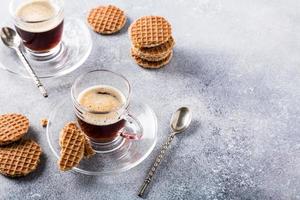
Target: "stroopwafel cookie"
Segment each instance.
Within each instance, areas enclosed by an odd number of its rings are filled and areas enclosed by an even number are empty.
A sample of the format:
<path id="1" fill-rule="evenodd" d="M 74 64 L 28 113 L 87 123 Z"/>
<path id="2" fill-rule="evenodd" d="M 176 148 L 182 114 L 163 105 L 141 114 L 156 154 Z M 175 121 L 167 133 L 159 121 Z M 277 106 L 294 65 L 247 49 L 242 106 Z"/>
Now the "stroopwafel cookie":
<path id="1" fill-rule="evenodd" d="M 117 32 L 121 30 L 124 26 L 126 22 L 126 17 L 124 11 L 115 6 L 111 5 L 107 5 L 109 6 L 100 6 L 91 10 L 88 16 L 88 22 L 94 31 L 98 33 L 105 34 L 112 34 Z"/>
<path id="2" fill-rule="evenodd" d="M 146 56 L 142 54 L 140 54 L 139 50 L 133 47 L 131 49 L 132 53 L 138 57 L 140 57 L 142 59 L 149 61 L 159 61 L 163 60 L 169 55 L 172 50 L 169 52 L 161 54 L 157 54 L 152 56 Z"/>
<path id="3" fill-rule="evenodd" d="M 164 18 L 160 16 L 145 16 L 138 19 L 134 22 L 131 25 L 129 29 L 129 35 L 131 39 L 133 46 L 138 47 L 136 48 L 148 47 L 152 47 L 160 45 L 166 42 L 170 39 L 171 35 L 171 26 L 169 22 Z"/>
<path id="4" fill-rule="evenodd" d="M 24 136 L 28 131 L 29 127 L 29 121 L 27 117 L 23 115 L 14 113 L 12 114 L 8 114 L 0 115 L 0 145 L 4 145 L 9 144 L 18 140 Z"/>
<path id="5" fill-rule="evenodd" d="M 166 42 L 158 46 L 147 48 L 140 48 L 132 47 L 138 56 L 145 59 L 150 58 L 150 59 L 153 58 L 153 60 L 159 60 L 159 58 L 166 57 L 172 50 L 175 44 L 175 42 L 172 36 L 171 36 L 169 40 Z"/>
<path id="6" fill-rule="evenodd" d="M 60 158 L 58 162 L 59 168 L 60 170 L 65 171 L 69 170 L 78 165 L 79 163 L 82 159 L 84 155 L 85 143 L 85 136 L 75 123 L 71 122 L 66 125 L 65 126 L 61 132 L 60 139 L 59 143 L 61 147 Z"/>
<path id="7" fill-rule="evenodd" d="M 135 53 L 131 51 L 131 55 L 134 59 L 137 64 L 144 68 L 153 69 L 161 68 L 162 67 L 168 64 L 170 61 L 172 57 L 173 53 L 173 51 L 171 51 L 169 55 L 164 59 L 160 61 L 148 61 L 141 58 L 134 54 Z"/>
<path id="8" fill-rule="evenodd" d="M 42 151 L 40 147 L 37 143 L 32 140 L 23 140 L 21 141 L 4 147 L 0 147 L 0 173 L 4 175 L 13 177 L 20 176 L 24 176 L 35 170 L 39 164 L 40 158 Z"/>

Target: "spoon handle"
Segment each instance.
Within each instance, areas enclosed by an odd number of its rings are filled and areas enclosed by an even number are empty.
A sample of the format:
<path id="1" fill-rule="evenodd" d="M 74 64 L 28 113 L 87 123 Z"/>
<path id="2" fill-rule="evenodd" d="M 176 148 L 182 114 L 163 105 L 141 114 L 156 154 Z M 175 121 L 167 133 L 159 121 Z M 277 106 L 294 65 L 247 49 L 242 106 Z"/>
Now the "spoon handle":
<path id="1" fill-rule="evenodd" d="M 161 149 L 159 154 L 156 158 L 155 161 L 149 171 L 147 176 L 144 181 L 144 182 L 139 191 L 138 195 L 139 197 L 143 197 L 143 195 L 148 186 L 152 180 L 153 177 L 158 167 L 165 155 L 166 151 L 169 147 L 171 143 L 175 136 L 175 133 L 171 133 L 168 137 L 167 141 L 164 143 Z"/>
<path id="2" fill-rule="evenodd" d="M 41 93 L 44 97 L 48 97 L 47 91 L 46 90 L 41 82 L 30 65 L 28 61 L 24 55 L 19 48 L 16 48 L 17 55 L 18 55 L 21 61 L 25 67 L 29 74 L 32 78 L 36 85 L 39 89 Z"/>

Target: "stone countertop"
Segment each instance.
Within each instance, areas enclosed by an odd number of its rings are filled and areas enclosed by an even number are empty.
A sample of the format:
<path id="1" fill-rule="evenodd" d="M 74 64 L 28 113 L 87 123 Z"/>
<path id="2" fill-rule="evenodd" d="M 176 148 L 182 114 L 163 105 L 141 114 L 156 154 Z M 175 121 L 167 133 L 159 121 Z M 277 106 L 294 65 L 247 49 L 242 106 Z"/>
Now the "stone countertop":
<path id="1" fill-rule="evenodd" d="M 115 4 L 126 11 L 130 22 L 144 15 L 163 15 L 171 22 L 176 43 L 173 59 L 169 65 L 159 70 L 145 70 L 137 66 L 129 56 L 130 44 L 126 30 L 112 36 L 102 36 L 91 32 L 94 43 L 93 49 L 87 61 L 75 72 L 60 78 L 43 80 L 50 93 L 49 99 L 44 99 L 33 85 L 31 80 L 24 79 L 0 70 L 0 112 L 19 112 L 29 116 L 31 123 L 30 136 L 36 139 L 42 146 L 44 153 L 38 171 L 24 178 L 12 179 L 0 175 L 0 199 L 73 199 L 117 199 L 128 200 L 139 199 L 136 195 L 145 174 L 158 152 L 169 131 L 169 120 L 172 112 L 182 105 L 188 105 L 193 111 L 193 123 L 187 132 L 177 137 L 161 166 L 150 189 L 147 199 L 289 199 L 293 200 L 300 199 L 300 70 L 300 3 L 296 0 L 277 0 L 273 1 L 259 0 L 205 0 L 175 1 L 169 0 L 127 1 L 117 0 L 89 1 L 66 1 L 66 12 L 70 15 L 76 15 L 84 20 L 87 9 L 99 4 Z M 151 155 L 141 164 L 127 172 L 114 176 L 94 177 L 71 173 L 62 173 L 57 168 L 55 159 L 47 144 L 45 131 L 40 125 L 40 119 L 48 116 L 52 106 L 62 98 L 69 98 L 70 86 L 78 75 L 95 68 L 104 68 L 119 72 L 128 77 L 133 86 L 133 93 L 136 98 L 149 104 L 155 111 L 159 120 L 158 143 Z M 5 16 L 9 0 L 1 2 L 0 15 Z"/>

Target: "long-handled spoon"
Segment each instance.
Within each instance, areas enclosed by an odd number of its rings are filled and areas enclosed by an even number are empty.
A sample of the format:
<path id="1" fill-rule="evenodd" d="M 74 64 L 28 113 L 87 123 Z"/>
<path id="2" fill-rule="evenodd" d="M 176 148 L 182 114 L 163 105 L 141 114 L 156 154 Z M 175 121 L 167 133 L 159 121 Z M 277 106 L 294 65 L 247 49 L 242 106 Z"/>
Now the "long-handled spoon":
<path id="1" fill-rule="evenodd" d="M 0 32 L 1 38 L 4 44 L 10 48 L 14 49 L 16 52 L 18 56 L 24 65 L 29 74 L 32 78 L 36 85 L 37 86 L 44 97 L 48 97 L 48 96 L 47 92 L 39 79 L 33 70 L 26 58 L 23 54 L 21 50 L 20 51 L 21 40 L 14 30 L 8 27 L 3 27 Z"/>
<path id="2" fill-rule="evenodd" d="M 156 171 L 164 156 L 166 151 L 169 147 L 176 134 L 183 132 L 188 127 L 190 123 L 192 118 L 190 110 L 186 107 L 180 107 L 172 116 L 171 123 L 171 127 L 172 131 L 167 140 L 162 147 L 160 153 L 156 158 L 154 163 L 149 171 L 147 176 L 142 186 L 139 191 L 138 196 L 143 197 L 144 193 L 151 181 Z"/>

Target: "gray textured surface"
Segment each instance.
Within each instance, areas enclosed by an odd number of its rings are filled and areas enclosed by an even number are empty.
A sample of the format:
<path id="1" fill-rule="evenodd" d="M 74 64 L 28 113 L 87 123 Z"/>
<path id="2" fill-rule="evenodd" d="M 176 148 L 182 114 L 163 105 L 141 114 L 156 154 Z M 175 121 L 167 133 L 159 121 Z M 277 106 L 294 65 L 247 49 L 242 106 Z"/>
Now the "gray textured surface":
<path id="1" fill-rule="evenodd" d="M 300 199 L 300 65 L 300 3 L 296 0 L 279 1 L 253 0 L 236 1 L 211 0 L 121 1 L 88 1 L 78 9 L 78 3 L 74 2 L 67 6 L 67 11 L 76 13 L 83 18 L 87 9 L 96 4 L 112 3 L 126 10 L 130 21 L 142 15 L 157 14 L 166 16 L 173 25 L 174 35 L 177 42 L 173 60 L 167 67 L 156 71 L 143 70 L 135 65 L 129 55 L 130 42 L 125 31 L 109 38 L 93 34 L 94 46 L 90 56 L 80 69 L 64 77 L 44 81 L 49 90 L 50 95 L 49 99 L 43 99 L 30 80 L 21 79 L 4 71 L 0 71 L 0 112 L 22 112 L 30 118 L 31 124 L 30 136 L 36 138 L 43 148 L 44 153 L 41 165 L 36 173 L 24 178 L 11 179 L 0 176 L 0 199 L 137 199 L 136 192 L 168 132 L 170 114 L 179 106 L 188 104 L 194 111 L 194 120 L 192 126 L 187 133 L 176 138 L 173 147 L 160 168 L 147 199 L 289 199 L 293 200 Z M 69 89 L 76 76 L 88 70 L 97 68 L 105 68 L 117 71 L 127 76 L 133 86 L 134 95 L 152 106 L 159 119 L 159 136 L 158 145 L 148 159 L 135 168 L 125 173 L 110 177 L 92 177 L 76 174 L 59 172 L 56 166 L 56 161 L 52 155 L 46 141 L 45 132 L 39 125 L 39 120 L 48 115 L 52 104 L 62 97 L 69 98 Z M 5 12 L 8 0 L 1 3 L 1 16 Z"/>

